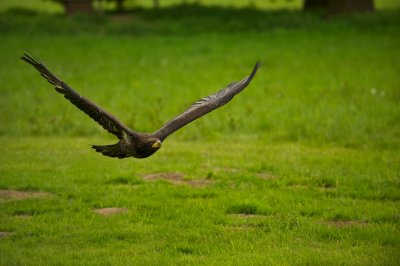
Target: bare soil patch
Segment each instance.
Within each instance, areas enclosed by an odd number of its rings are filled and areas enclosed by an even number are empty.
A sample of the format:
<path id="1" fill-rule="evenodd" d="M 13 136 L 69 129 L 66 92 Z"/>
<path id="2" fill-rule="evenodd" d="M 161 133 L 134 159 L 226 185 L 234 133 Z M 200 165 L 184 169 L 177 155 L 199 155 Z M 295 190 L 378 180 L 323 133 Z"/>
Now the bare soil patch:
<path id="1" fill-rule="evenodd" d="M 0 238 L 9 236 L 10 234 L 11 236 L 11 232 L 0 232 Z"/>
<path id="2" fill-rule="evenodd" d="M 34 217 L 32 215 L 27 213 L 22 213 L 24 214 L 19 214 L 15 216 L 19 218 L 22 219 L 28 219 Z"/>
<path id="3" fill-rule="evenodd" d="M 349 227 L 355 226 L 360 227 L 367 226 L 368 224 L 367 222 L 361 221 L 343 221 L 337 220 L 339 221 L 327 221 L 322 223 L 331 226 L 333 226 L 338 228 Z"/>
<path id="4" fill-rule="evenodd" d="M 205 179 L 200 179 L 184 180 L 184 175 L 180 173 L 154 173 L 150 174 L 143 175 L 143 179 L 146 180 L 150 181 L 157 180 L 166 180 L 174 184 L 179 185 L 188 185 L 194 187 L 205 187 L 213 183 L 211 180 Z"/>
<path id="5" fill-rule="evenodd" d="M 263 172 L 259 173 L 256 175 L 262 179 L 267 180 L 277 179 L 280 177 L 271 174 L 271 173 L 266 172 Z"/>
<path id="6" fill-rule="evenodd" d="M 232 214 L 233 216 L 241 218 L 253 218 L 258 216 L 260 215 L 250 214 L 238 213 L 240 214 Z"/>
<path id="7" fill-rule="evenodd" d="M 183 174 L 179 173 L 150 173 L 152 174 L 147 174 L 142 177 L 146 180 L 161 180 L 163 179 L 171 182 L 175 184 L 181 184 L 183 181 Z"/>
<path id="8" fill-rule="evenodd" d="M 100 215 L 105 216 L 116 215 L 114 214 L 124 213 L 128 211 L 128 209 L 127 208 L 123 208 L 111 207 L 109 208 L 104 208 L 94 209 L 93 211 Z"/>
<path id="9" fill-rule="evenodd" d="M 52 194 L 47 192 L 33 191 L 20 191 L 12 190 L 0 189 L 0 199 L 7 200 L 20 200 L 33 198 L 37 198 L 51 196 Z"/>
<path id="10" fill-rule="evenodd" d="M 263 218 L 267 217 L 265 215 L 257 214 L 252 214 L 240 213 L 236 213 L 234 214 L 230 214 L 230 216 L 235 217 L 246 219 L 247 218 Z"/>
<path id="11" fill-rule="evenodd" d="M 335 191 L 336 189 L 336 187 L 319 187 L 317 188 L 321 191 Z"/>

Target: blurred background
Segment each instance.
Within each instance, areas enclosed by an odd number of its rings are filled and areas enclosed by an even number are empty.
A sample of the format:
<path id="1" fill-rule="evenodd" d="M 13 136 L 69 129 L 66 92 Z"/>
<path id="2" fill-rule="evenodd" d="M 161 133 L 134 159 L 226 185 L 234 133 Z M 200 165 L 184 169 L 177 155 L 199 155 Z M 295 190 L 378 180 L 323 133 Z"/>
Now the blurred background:
<path id="1" fill-rule="evenodd" d="M 63 13 L 69 11 L 73 12 L 92 11 L 118 11 L 116 12 L 127 11 L 136 8 L 162 8 L 180 5 L 191 5 L 214 6 L 237 8 L 254 8 L 266 10 L 282 10 L 284 9 L 295 10 L 319 8 L 349 10 L 355 11 L 376 9 L 381 10 L 394 9 L 398 9 L 400 4 L 397 0 L 345 0 L 333 1 L 327 0 L 323 1 L 319 0 L 34 0 L 30 1 L 22 0 L 17 1 L 9 0 L 2 0 L 1 9 L 5 10 L 17 8 L 35 10 L 40 12 L 59 13 Z"/>
<path id="2" fill-rule="evenodd" d="M 124 1 L 54 0 L 2 0 L 0 4 L 1 65 L 0 70 L 0 136 L 82 136 L 105 135 L 102 129 L 52 90 L 46 82 L 29 66 L 17 58 L 28 49 L 68 84 L 118 117 L 129 126 L 140 131 L 154 131 L 199 98 L 206 96 L 247 75 L 257 60 L 261 60 L 262 68 L 249 88 L 227 106 L 195 122 L 176 134 L 177 140 L 220 140 L 224 138 L 284 142 L 304 142 L 313 145 L 335 145 L 349 147 L 367 147 L 397 149 L 400 143 L 400 48 L 400 3 L 396 0 L 344 0 L 340 1 L 298 0 L 185 0 L 128 0 Z"/>
<path id="3" fill-rule="evenodd" d="M 255 8 L 265 10 L 280 10 L 284 9 L 295 10 L 303 10 L 320 9 L 342 11 L 360 11 L 378 9 L 376 10 L 398 9 L 400 4 L 397 0 L 345 0 L 333 1 L 327 0 L 323 1 L 319 0 L 229 0 L 34 0 L 30 1 L 22 0 L 15 1 L 11 0 L 3 0 L 1 6 L 1 10 L 17 9 L 19 8 L 24 9 L 35 10 L 41 12 L 55 13 L 94 12 L 94 11 L 101 12 L 107 11 L 122 12 L 131 10 L 135 8 L 162 8 L 180 5 L 190 5 L 213 6 L 236 8 Z"/>

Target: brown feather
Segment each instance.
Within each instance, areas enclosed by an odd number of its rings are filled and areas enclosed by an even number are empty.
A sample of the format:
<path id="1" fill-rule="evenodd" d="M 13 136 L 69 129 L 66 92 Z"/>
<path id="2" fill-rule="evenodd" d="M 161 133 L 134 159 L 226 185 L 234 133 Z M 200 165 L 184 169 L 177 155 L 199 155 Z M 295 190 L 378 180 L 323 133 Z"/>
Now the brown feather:
<path id="1" fill-rule="evenodd" d="M 51 84 L 55 86 L 56 91 L 64 95 L 64 97 L 85 113 L 90 117 L 97 122 L 105 129 L 116 136 L 120 139 L 122 138 L 122 131 L 128 132 L 132 134 L 136 134 L 120 122 L 120 121 L 93 102 L 79 94 L 49 71 L 44 65 L 30 56 L 26 54 L 20 58 L 30 64 L 37 69 L 44 78 Z"/>

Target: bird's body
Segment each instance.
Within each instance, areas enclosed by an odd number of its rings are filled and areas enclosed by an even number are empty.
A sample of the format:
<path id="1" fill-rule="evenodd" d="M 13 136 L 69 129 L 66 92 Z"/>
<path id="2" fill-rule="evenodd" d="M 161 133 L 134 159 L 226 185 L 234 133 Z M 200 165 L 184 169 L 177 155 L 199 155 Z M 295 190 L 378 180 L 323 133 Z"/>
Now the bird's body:
<path id="1" fill-rule="evenodd" d="M 126 157 L 145 158 L 151 155 L 157 151 L 161 146 L 161 141 L 153 136 L 153 134 L 145 133 L 136 133 L 139 135 L 134 134 L 124 133 L 123 138 L 117 143 L 113 145 L 106 145 L 102 146 L 98 145 L 91 146 L 98 152 L 100 152 L 104 155 L 111 157 L 125 158 Z"/>
<path id="2" fill-rule="evenodd" d="M 152 155 L 161 147 L 161 143 L 171 134 L 183 126 L 229 102 L 234 96 L 242 91 L 250 82 L 256 73 L 259 66 L 258 62 L 250 75 L 238 82 L 232 83 L 225 88 L 212 95 L 206 97 L 196 102 L 181 114 L 167 122 L 158 130 L 152 133 L 140 133 L 133 130 L 124 125 L 117 119 L 93 102 L 79 94 L 49 71 L 43 64 L 26 54 L 21 59 L 35 67 L 40 73 L 45 78 L 55 87 L 56 91 L 60 93 L 73 104 L 97 122 L 110 133 L 114 134 L 119 140 L 116 144 L 108 145 L 93 145 L 92 147 L 98 152 L 110 157 L 124 158 L 128 157 L 145 158 Z"/>

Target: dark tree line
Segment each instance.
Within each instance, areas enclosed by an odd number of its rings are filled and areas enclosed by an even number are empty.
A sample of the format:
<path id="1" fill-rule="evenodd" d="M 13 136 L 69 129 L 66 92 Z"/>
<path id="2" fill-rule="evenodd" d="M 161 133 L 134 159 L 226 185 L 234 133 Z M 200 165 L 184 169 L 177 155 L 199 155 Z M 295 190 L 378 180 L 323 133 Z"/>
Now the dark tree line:
<path id="1" fill-rule="evenodd" d="M 305 0 L 303 8 L 306 11 L 314 11 L 319 10 L 324 11 L 331 14 L 338 13 L 361 12 L 370 11 L 374 10 L 373 0 Z"/>
<path id="2" fill-rule="evenodd" d="M 323 11 L 330 14 L 343 13 L 358 12 L 373 11 L 374 9 L 373 0 L 305 0 L 303 8 L 304 11 Z M 102 1 L 115 2 L 117 12 L 123 12 L 125 8 L 124 4 L 126 0 L 53 0 L 61 3 L 65 8 L 67 14 L 73 14 L 79 12 L 86 13 L 90 13 L 94 12 L 92 4 L 93 1 Z M 160 0 L 148 0 L 153 2 L 153 8 L 160 8 Z"/>

